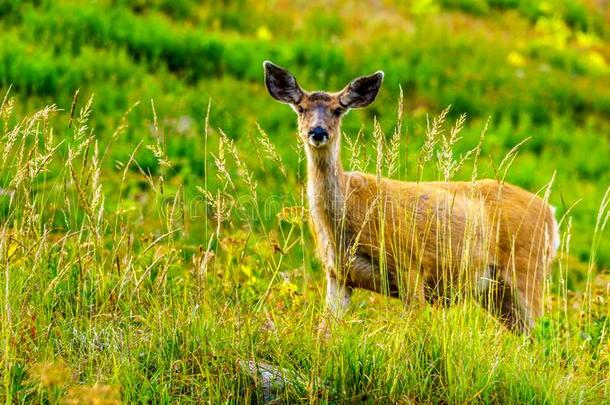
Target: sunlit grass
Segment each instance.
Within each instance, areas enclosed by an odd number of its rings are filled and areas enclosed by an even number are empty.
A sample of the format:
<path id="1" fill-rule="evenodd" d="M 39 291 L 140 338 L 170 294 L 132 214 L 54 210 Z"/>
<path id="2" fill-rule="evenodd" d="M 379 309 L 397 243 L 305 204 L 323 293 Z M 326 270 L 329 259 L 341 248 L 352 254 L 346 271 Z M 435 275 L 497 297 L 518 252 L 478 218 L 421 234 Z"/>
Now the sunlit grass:
<path id="1" fill-rule="evenodd" d="M 608 396 L 608 313 L 610 306 L 606 279 L 596 274 L 595 253 L 608 221 L 608 193 L 600 205 L 589 266 L 570 257 L 571 221 L 569 211 L 562 222 L 562 249 L 549 284 L 547 314 L 537 325 L 532 337 L 513 335 L 473 302 L 446 308 L 404 309 L 399 301 L 359 291 L 346 318 L 334 325 L 329 341 L 322 338 L 316 329 L 323 315 L 323 279 L 306 222 L 302 179 L 284 169 L 282 157 L 261 127 L 253 139 L 235 140 L 206 126 L 206 180 L 198 186 L 203 203 L 192 205 L 180 184 L 165 183 L 173 163 L 164 146 L 164 136 L 152 116 L 155 143 L 150 145 L 159 163 L 158 176 L 140 169 L 135 152 L 124 162 L 114 162 L 119 176 L 110 177 L 102 169 L 110 150 L 101 149 L 89 124 L 92 101 L 74 110 L 71 130 L 61 134 L 54 132 L 54 123 L 72 118 L 50 106 L 26 118 L 11 117 L 12 101 L 8 97 L 0 108 L 3 130 L 0 140 L 0 215 L 1 302 L 2 380 L 0 395 L 6 402 L 74 403 L 260 401 L 274 397 L 290 402 L 552 402 L 596 402 Z M 402 175 L 404 157 L 422 162 L 419 171 L 432 170 L 450 178 L 452 156 L 450 150 L 456 140 L 441 118 L 433 122 L 423 157 L 403 155 L 398 145 L 409 140 L 401 124 L 387 142 L 379 126 L 373 136 L 390 163 L 373 154 L 369 165 Z M 247 363 L 266 364 L 283 373 L 277 385 L 267 390 L 257 368 L 249 369 Z M 575 293 L 566 288 L 569 273 L 585 269 L 586 291 Z M 353 167 L 368 154 L 366 143 L 352 143 Z M 141 180 L 139 202 L 129 204 L 133 179 Z M 265 176 L 277 176 L 286 187 L 265 181 Z M 190 245 L 195 228 L 199 246 Z M 462 170 L 470 171 L 474 154 Z M 248 159 L 254 152 L 262 158 Z"/>

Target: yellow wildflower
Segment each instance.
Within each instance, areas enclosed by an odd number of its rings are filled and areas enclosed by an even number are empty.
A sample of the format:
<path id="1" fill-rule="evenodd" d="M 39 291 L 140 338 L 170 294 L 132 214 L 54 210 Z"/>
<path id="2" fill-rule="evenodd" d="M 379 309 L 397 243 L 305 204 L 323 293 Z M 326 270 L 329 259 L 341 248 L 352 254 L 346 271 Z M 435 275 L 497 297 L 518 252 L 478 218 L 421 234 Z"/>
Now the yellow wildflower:
<path id="1" fill-rule="evenodd" d="M 258 28 L 256 32 L 256 36 L 259 40 L 264 41 L 270 41 L 273 37 L 272 33 L 266 25 L 263 25 Z"/>
<path id="2" fill-rule="evenodd" d="M 603 55 L 596 51 L 589 51 L 587 58 L 587 64 L 591 71 L 600 72 L 606 71 L 608 69 L 608 65 Z"/>
<path id="3" fill-rule="evenodd" d="M 517 67 L 521 67 L 525 66 L 527 62 L 524 56 L 520 53 L 516 51 L 512 51 L 508 54 L 507 58 L 507 62 L 512 66 Z"/>

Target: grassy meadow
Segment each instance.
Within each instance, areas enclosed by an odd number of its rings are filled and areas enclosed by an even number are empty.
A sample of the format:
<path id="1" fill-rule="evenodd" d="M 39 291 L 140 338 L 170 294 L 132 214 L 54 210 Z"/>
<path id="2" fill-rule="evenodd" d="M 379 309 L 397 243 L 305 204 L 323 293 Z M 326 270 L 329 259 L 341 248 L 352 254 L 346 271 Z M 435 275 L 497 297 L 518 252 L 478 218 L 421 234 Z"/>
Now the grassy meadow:
<path id="1" fill-rule="evenodd" d="M 610 403 L 610 189 L 610 7 L 605 1 L 483 0 L 288 1 L 100 0 L 5 0 L 0 3 L 0 399 L 6 403 L 80 404 L 161 403 Z M 472 301 L 448 308 L 405 309 L 399 301 L 359 290 L 348 315 L 334 326 L 329 340 L 319 336 L 317 328 L 324 312 L 324 276 L 308 223 L 305 190 L 305 155 L 296 138 L 296 114 L 270 97 L 263 84 L 262 61 L 268 59 L 291 70 L 305 89 L 339 90 L 354 77 L 383 69 L 386 79 L 376 102 L 368 108 L 351 112 L 343 121 L 343 166 L 409 181 L 484 178 L 499 178 L 543 195 L 547 189 L 560 219 L 562 245 L 545 290 L 546 313 L 530 337 L 513 335 Z"/>

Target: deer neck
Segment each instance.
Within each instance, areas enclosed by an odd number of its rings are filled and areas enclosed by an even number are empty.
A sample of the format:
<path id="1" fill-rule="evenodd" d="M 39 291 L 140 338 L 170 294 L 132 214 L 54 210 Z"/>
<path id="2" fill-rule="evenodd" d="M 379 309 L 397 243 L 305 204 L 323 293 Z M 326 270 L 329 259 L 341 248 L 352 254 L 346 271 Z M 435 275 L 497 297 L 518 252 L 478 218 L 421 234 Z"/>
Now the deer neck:
<path id="1" fill-rule="evenodd" d="M 307 191 L 309 203 L 309 208 L 317 233 L 325 233 L 331 240 L 336 241 L 340 238 L 339 232 L 342 228 L 345 200 L 341 186 L 343 182 L 344 173 L 340 159 L 340 131 L 333 138 L 333 142 L 325 147 L 317 148 L 307 144 L 306 149 L 308 173 L 307 178 Z"/>

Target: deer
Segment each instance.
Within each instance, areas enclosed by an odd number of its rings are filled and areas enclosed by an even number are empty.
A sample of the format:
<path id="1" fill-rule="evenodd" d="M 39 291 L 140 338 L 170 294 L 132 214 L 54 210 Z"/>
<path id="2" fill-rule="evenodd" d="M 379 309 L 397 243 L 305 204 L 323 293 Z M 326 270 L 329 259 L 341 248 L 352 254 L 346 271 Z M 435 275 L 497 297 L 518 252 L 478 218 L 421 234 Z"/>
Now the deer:
<path id="1" fill-rule="evenodd" d="M 274 99 L 291 107 L 297 114 L 298 137 L 304 148 L 307 165 L 307 197 L 310 220 L 319 258 L 326 273 L 326 311 L 332 319 L 341 319 L 348 310 L 353 290 L 364 289 L 402 299 L 407 307 L 417 307 L 429 303 L 445 306 L 471 295 L 513 333 L 529 333 L 543 312 L 544 282 L 558 249 L 560 238 L 554 208 L 542 197 L 499 179 L 487 179 L 468 181 L 400 181 L 355 171 L 344 171 L 340 157 L 341 121 L 349 110 L 367 107 L 376 99 L 384 78 L 383 71 L 354 79 L 339 92 L 305 91 L 289 71 L 266 60 L 263 64 L 266 89 Z"/>

